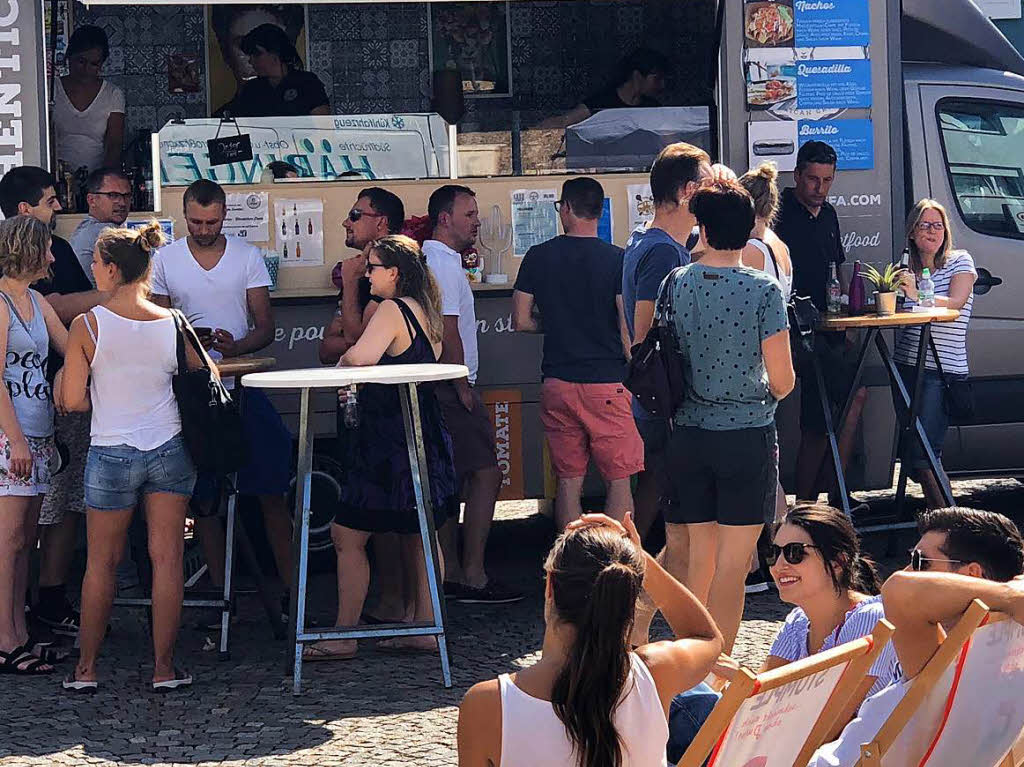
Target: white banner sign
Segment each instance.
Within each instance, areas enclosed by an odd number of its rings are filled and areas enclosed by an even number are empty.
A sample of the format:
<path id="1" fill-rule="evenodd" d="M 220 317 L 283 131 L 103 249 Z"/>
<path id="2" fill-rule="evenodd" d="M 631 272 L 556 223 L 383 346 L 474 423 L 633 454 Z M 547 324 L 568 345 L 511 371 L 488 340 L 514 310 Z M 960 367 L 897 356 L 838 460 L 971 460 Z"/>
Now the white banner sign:
<path id="1" fill-rule="evenodd" d="M 199 119 L 168 123 L 160 132 L 161 179 L 164 185 L 187 185 L 202 177 L 224 184 L 250 184 L 259 182 L 264 168 L 274 161 L 285 161 L 295 166 L 301 175 L 322 179 L 332 179 L 348 174 L 357 174 L 367 179 L 436 178 L 448 169 L 447 126 L 438 114 L 392 114 L 256 118 L 239 118 L 236 124 L 221 124 L 217 118 Z M 251 136 L 253 160 L 217 166 L 210 166 L 206 142 L 218 134 L 219 128 L 221 137 L 239 132 Z"/>
<path id="2" fill-rule="evenodd" d="M 267 192 L 253 192 L 249 193 L 230 193 L 226 195 L 227 199 L 226 216 L 223 227 L 223 233 L 237 236 L 250 242 L 266 242 L 270 240 L 269 229 L 269 208 Z"/>

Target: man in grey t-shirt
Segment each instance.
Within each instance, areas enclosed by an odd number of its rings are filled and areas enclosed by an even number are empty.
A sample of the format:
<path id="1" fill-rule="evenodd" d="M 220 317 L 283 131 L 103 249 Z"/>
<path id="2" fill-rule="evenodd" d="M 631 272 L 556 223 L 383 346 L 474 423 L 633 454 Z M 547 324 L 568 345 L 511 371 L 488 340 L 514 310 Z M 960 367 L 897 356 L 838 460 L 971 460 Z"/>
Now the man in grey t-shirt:
<path id="1" fill-rule="evenodd" d="M 87 193 L 88 215 L 78 226 L 71 236 L 69 242 L 90 281 L 96 287 L 91 268 L 95 243 L 103 228 L 123 226 L 129 214 L 131 197 L 131 184 L 128 178 L 119 170 L 104 167 L 91 173 L 87 181 Z"/>

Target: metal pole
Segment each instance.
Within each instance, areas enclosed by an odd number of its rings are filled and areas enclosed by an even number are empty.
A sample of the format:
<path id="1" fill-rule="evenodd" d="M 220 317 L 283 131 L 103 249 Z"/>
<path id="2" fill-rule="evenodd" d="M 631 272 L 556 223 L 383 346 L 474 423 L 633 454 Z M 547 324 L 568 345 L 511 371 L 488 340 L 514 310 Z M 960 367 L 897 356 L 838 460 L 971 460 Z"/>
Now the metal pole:
<path id="1" fill-rule="evenodd" d="M 452 683 L 444 629 L 445 620 L 444 602 L 439 593 L 439 587 L 442 579 L 437 552 L 428 470 L 419 411 L 417 385 L 410 383 L 399 387 L 413 487 L 415 496 L 424 561 L 431 598 L 434 626 L 440 633 L 436 634 L 441 663 L 443 681 L 446 688 L 450 688 Z"/>
<path id="2" fill-rule="evenodd" d="M 843 512 L 848 518 L 852 517 L 843 469 L 833 421 L 831 405 L 826 387 L 819 357 L 816 351 L 811 351 L 812 362 L 819 392 L 819 398 L 822 409 L 830 448 L 830 452 Z"/>
<path id="3" fill-rule="evenodd" d="M 301 693 L 302 656 L 303 645 L 298 636 L 304 631 L 308 565 L 308 537 L 309 533 L 313 442 L 309 422 L 309 410 L 310 388 L 302 388 L 300 396 L 298 455 L 296 483 L 295 513 L 293 523 L 293 548 L 296 571 L 293 575 L 291 595 L 292 618 L 290 622 L 289 643 L 292 652 L 293 696 Z"/>
<path id="4" fill-rule="evenodd" d="M 448 130 L 449 148 L 448 152 L 449 162 L 449 178 L 454 179 L 459 179 L 457 124 L 448 124 Z"/>
<path id="5" fill-rule="evenodd" d="M 225 571 L 223 589 L 223 602 L 221 616 L 220 659 L 225 660 L 229 658 L 228 644 L 233 593 L 233 575 L 235 531 L 237 504 L 237 496 L 236 475 L 232 475 L 228 480 L 230 483 L 227 510 L 225 552 Z M 217 498 L 218 505 L 221 498 Z"/>

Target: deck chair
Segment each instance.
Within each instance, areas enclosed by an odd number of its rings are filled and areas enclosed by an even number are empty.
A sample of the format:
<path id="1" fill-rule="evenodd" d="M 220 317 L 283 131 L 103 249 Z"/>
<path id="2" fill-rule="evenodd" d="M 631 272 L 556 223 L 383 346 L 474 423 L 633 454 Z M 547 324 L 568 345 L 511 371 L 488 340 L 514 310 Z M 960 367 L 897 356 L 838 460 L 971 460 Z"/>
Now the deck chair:
<path id="1" fill-rule="evenodd" d="M 893 626 L 881 619 L 871 634 L 826 651 L 758 675 L 744 668 L 737 674 L 679 762 L 677 767 L 701 767 L 710 753 L 709 767 L 737 767 L 746 765 L 783 766 L 805 764 L 833 726 L 852 695 L 862 688 L 862 680 L 892 635 Z"/>
<path id="2" fill-rule="evenodd" d="M 1001 767 L 1012 764 L 1012 749 L 1024 728 L 1024 627 L 1002 614 L 989 613 L 982 603 L 977 602 L 972 608 L 983 615 L 981 622 L 966 640 L 950 665 L 953 670 L 951 686 L 945 693 L 940 717 L 937 722 L 908 720 L 907 727 L 930 728 L 933 733 L 923 756 L 917 761 L 916 754 L 884 749 L 880 734 L 876 741 L 882 764 L 915 764 L 921 767 L 941 767 L 945 765 L 971 765 L 975 767 Z M 898 705 L 890 719 L 901 713 Z M 886 759 L 887 752 L 899 758 Z"/>
<path id="3" fill-rule="evenodd" d="M 946 730 L 958 689 L 967 689 L 971 683 L 964 680 L 964 673 L 973 635 L 989 616 L 989 609 L 979 600 L 974 600 L 918 675 L 912 680 L 906 693 L 884 723 L 871 743 L 861 744 L 861 757 L 854 767 L 916 767 L 964 764 L 973 767 L 1001 767 L 1000 762 L 1017 738 L 1020 728 L 1006 737 L 1006 748 L 991 762 L 980 761 L 973 755 L 965 761 L 938 761 L 942 754 L 935 753 L 941 742 L 944 751 L 950 744 L 950 730 Z M 990 711 L 986 701 L 979 709 L 976 703 L 966 739 L 976 751 L 979 745 L 980 727 L 978 710 Z M 958 709 L 958 727 L 960 723 L 961 705 Z M 958 738 L 964 740 L 963 729 Z M 972 672 L 978 670 L 972 663 Z"/>

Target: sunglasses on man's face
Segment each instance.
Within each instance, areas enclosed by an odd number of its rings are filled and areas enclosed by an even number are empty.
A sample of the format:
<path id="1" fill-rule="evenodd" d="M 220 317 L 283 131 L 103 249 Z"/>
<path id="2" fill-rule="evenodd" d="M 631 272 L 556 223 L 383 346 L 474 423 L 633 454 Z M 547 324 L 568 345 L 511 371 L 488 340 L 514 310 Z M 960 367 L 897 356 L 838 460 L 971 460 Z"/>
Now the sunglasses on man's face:
<path id="1" fill-rule="evenodd" d="M 807 549 L 814 549 L 819 548 L 815 545 L 800 542 L 792 542 L 780 546 L 775 544 L 771 544 L 765 557 L 766 561 L 769 566 L 774 566 L 781 555 L 787 562 L 792 565 L 797 565 L 804 561 L 807 555 Z"/>
<path id="2" fill-rule="evenodd" d="M 385 214 L 368 211 L 364 211 L 359 209 L 352 209 L 348 215 L 348 220 L 352 221 L 353 223 L 358 221 L 363 217 L 379 218 L 384 216 Z"/>
<path id="3" fill-rule="evenodd" d="M 925 557 L 920 549 L 912 549 L 908 551 L 910 559 L 910 564 L 911 570 L 918 572 L 925 572 L 931 570 L 931 563 L 939 562 L 949 564 L 964 564 L 959 560 L 932 558 Z"/>

